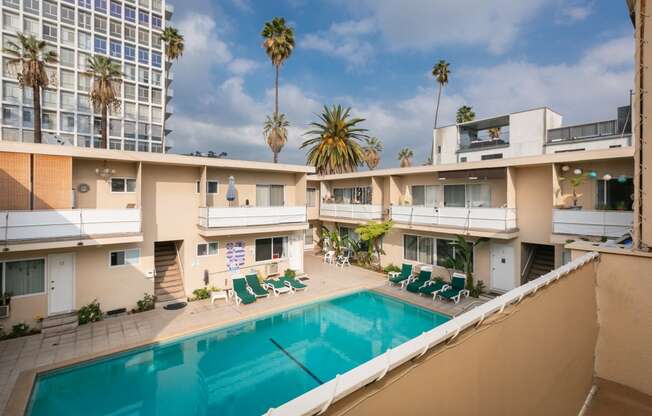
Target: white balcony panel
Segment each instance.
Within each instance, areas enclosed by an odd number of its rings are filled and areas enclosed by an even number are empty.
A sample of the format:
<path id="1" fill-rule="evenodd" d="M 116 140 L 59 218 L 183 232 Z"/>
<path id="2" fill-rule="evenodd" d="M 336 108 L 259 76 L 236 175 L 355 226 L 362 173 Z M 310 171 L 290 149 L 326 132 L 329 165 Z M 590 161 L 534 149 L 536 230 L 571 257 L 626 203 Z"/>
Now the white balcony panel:
<path id="1" fill-rule="evenodd" d="M 413 206 L 392 206 L 391 211 L 391 218 L 396 222 L 405 224 L 468 229 L 505 231 L 514 230 L 517 226 L 516 215 L 516 210 L 508 208 L 467 208 L 445 207 L 441 208 Z"/>
<path id="2" fill-rule="evenodd" d="M 320 216 L 346 219 L 369 220 L 381 220 L 383 213 L 382 205 L 343 204 L 320 204 Z"/>
<path id="3" fill-rule="evenodd" d="M 30 240 L 64 238 L 85 238 L 92 236 L 112 235 L 127 233 L 139 233 L 141 229 L 141 220 L 140 209 L 75 209 L 71 210 L 46 210 L 24 211 L 10 211 L 0 212 L 0 240 L 10 241 L 21 240 Z"/>
<path id="4" fill-rule="evenodd" d="M 247 226 L 272 225 L 280 224 L 303 223 L 307 221 L 306 211 L 306 207 L 288 206 L 278 206 L 276 207 L 216 207 L 200 208 L 199 220 L 199 224 L 206 228 L 240 227 Z"/>
<path id="5" fill-rule="evenodd" d="M 629 211 L 599 211 L 583 210 L 561 209 L 553 209 L 553 233 L 558 234 L 594 236 L 619 237 L 631 231 L 633 224 L 633 212 Z"/>

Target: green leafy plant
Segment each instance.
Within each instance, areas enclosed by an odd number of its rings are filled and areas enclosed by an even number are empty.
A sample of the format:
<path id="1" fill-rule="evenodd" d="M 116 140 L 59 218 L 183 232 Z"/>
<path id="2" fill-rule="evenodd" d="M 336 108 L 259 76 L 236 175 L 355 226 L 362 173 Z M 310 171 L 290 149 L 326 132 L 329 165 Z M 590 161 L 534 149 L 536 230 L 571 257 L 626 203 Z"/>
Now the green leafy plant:
<path id="1" fill-rule="evenodd" d="M 284 276 L 289 278 L 293 278 L 296 277 L 296 271 L 292 269 L 288 268 L 284 271 Z"/>
<path id="2" fill-rule="evenodd" d="M 208 287 L 202 287 L 204 288 L 199 288 L 194 290 L 193 293 L 193 297 L 191 300 L 195 301 L 197 300 L 201 300 L 210 298 L 210 291 Z"/>
<path id="3" fill-rule="evenodd" d="M 381 259 L 381 255 L 385 253 L 381 246 L 382 239 L 393 226 L 393 220 L 388 220 L 380 223 L 374 222 L 370 222 L 364 225 L 357 227 L 355 231 L 359 236 L 360 240 L 367 243 L 369 256 L 371 257 L 372 253 L 375 253 L 378 261 L 377 268 L 378 270 L 382 270 Z"/>
<path id="4" fill-rule="evenodd" d="M 486 238 L 480 238 L 474 242 L 465 240 L 464 238 L 458 235 L 456 239 L 448 244 L 454 248 L 455 256 L 446 258 L 444 264 L 446 268 L 463 272 L 467 275 L 466 282 L 466 288 L 470 291 L 472 296 L 476 287 L 473 281 L 473 272 L 472 268 L 473 262 L 473 254 L 475 247 L 489 239 Z"/>
<path id="5" fill-rule="evenodd" d="M 24 336 L 30 334 L 30 326 L 25 323 L 19 323 L 12 326 L 12 330 L 10 334 L 10 336 L 14 338 L 17 337 Z"/>
<path id="6" fill-rule="evenodd" d="M 93 322 L 102 321 L 103 316 L 99 302 L 98 303 L 97 298 L 87 305 L 81 307 L 78 312 L 78 321 L 80 325 L 81 325 Z"/>
<path id="7" fill-rule="evenodd" d="M 392 263 L 388 264 L 390 265 L 385 266 L 383 270 L 385 273 L 396 272 L 400 272 L 401 270 L 401 268 L 399 266 L 395 265 Z"/>
<path id="8" fill-rule="evenodd" d="M 476 298 L 477 298 L 482 294 L 485 292 L 486 288 L 484 281 L 478 280 L 472 289 L 470 289 L 470 296 Z"/>
<path id="9" fill-rule="evenodd" d="M 579 196 L 577 191 L 580 186 L 585 183 L 589 176 L 585 174 L 581 174 L 569 177 L 562 177 L 561 180 L 567 180 L 571 187 L 572 191 L 572 195 L 573 207 L 577 208 L 580 195 Z"/>
<path id="10" fill-rule="evenodd" d="M 330 249 L 334 250 L 337 256 L 341 255 L 344 248 L 346 247 L 350 247 L 350 241 L 347 236 L 343 236 L 339 233 L 337 225 L 333 231 L 329 230 L 326 226 L 322 226 L 321 230 L 321 234 L 322 246 L 325 250 Z"/>
<path id="11" fill-rule="evenodd" d="M 156 296 L 146 293 L 145 293 L 142 299 L 137 301 L 137 306 L 135 310 L 135 312 L 142 312 L 150 310 L 153 310 L 155 307 Z"/>

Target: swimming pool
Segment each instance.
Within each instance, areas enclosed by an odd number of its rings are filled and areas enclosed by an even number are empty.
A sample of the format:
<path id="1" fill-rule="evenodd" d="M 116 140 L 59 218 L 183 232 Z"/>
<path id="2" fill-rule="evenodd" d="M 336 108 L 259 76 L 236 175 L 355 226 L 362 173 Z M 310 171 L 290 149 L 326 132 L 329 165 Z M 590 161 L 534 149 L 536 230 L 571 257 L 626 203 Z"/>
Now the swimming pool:
<path id="1" fill-rule="evenodd" d="M 261 415 L 271 407 L 276 407 L 386 351 L 449 320 L 447 317 L 374 292 L 365 291 L 296 308 L 274 315 L 112 356 L 37 376 L 27 414 L 32 416 L 53 415 L 210 415 Z"/>

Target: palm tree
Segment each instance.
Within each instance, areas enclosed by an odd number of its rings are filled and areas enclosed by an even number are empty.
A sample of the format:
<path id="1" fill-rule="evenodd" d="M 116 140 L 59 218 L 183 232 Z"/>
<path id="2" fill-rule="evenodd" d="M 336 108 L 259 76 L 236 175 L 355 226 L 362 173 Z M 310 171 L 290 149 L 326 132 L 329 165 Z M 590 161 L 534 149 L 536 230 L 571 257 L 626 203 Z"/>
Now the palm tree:
<path id="1" fill-rule="evenodd" d="M 273 162 L 277 163 L 279 154 L 285 144 L 287 139 L 287 128 L 289 125 L 284 113 L 275 113 L 271 116 L 267 116 L 265 123 L 264 122 L 263 134 L 267 142 L 273 153 Z"/>
<path id="2" fill-rule="evenodd" d="M 173 60 L 177 60 L 183 55 L 184 49 L 184 36 L 175 28 L 171 26 L 167 26 L 162 33 L 161 38 L 165 43 L 165 52 L 168 59 Z"/>
<path id="3" fill-rule="evenodd" d="M 494 127 L 489 129 L 488 128 L 488 133 L 489 137 L 493 140 L 499 139 L 501 134 L 501 130 L 500 127 Z"/>
<path id="4" fill-rule="evenodd" d="M 119 63 L 113 61 L 109 58 L 104 56 L 97 55 L 88 59 L 89 75 L 93 77 L 93 81 L 91 91 L 91 100 L 95 111 L 101 111 L 101 148 L 107 148 L 108 142 L 107 138 L 108 134 L 108 112 L 110 107 L 116 112 L 120 107 L 121 102 L 114 86 L 121 84 L 122 78 L 121 67 Z"/>
<path id="5" fill-rule="evenodd" d="M 34 113 L 34 139 L 35 143 L 42 143 L 41 118 L 41 91 L 50 85 L 54 80 L 49 79 L 45 68 L 45 64 L 53 64 L 58 62 L 57 53 L 49 49 L 45 41 L 39 40 L 31 35 L 27 36 L 22 33 L 17 33 L 18 43 L 7 41 L 8 47 L 2 50 L 11 56 L 8 62 L 10 66 L 18 67 L 17 74 L 18 81 L 21 88 L 31 88 L 33 93 Z"/>
<path id="6" fill-rule="evenodd" d="M 364 160 L 370 170 L 374 170 L 378 165 L 380 161 L 380 153 L 383 149 L 383 144 L 381 140 L 376 137 L 370 137 L 365 139 L 365 145 L 363 148 Z"/>
<path id="7" fill-rule="evenodd" d="M 472 109 L 472 107 L 466 105 L 462 105 L 457 111 L 456 118 L 456 122 L 459 123 L 463 123 L 467 122 L 472 121 L 475 119 L 475 113 Z"/>
<path id="8" fill-rule="evenodd" d="M 452 257 L 446 257 L 444 260 L 444 267 L 449 269 L 461 271 L 466 274 L 466 288 L 471 292 L 471 296 L 478 297 L 481 293 L 484 285 L 479 285 L 474 284 L 473 273 L 473 254 L 476 246 L 488 240 L 488 238 L 480 238 L 475 241 L 468 241 L 463 237 L 458 235 L 454 241 L 448 242 L 453 248 L 455 255 Z"/>
<path id="9" fill-rule="evenodd" d="M 364 155 L 359 143 L 368 137 L 365 133 L 367 129 L 356 126 L 366 119 L 350 117 L 350 108 L 343 109 L 340 105 L 334 105 L 330 108 L 324 106 L 323 112 L 319 117 L 319 122 L 310 123 L 312 129 L 303 135 L 313 136 L 302 143 L 301 148 L 311 147 L 307 154 L 307 163 L 314 166 L 319 174 L 326 174 L 343 173 L 355 171 L 364 161 Z"/>
<path id="10" fill-rule="evenodd" d="M 408 167 L 412 166 L 412 158 L 414 154 L 412 150 L 408 148 L 404 148 L 399 151 L 398 155 L 398 159 L 400 162 L 400 167 Z"/>
<path id="11" fill-rule="evenodd" d="M 261 35 L 264 39 L 263 46 L 275 69 L 275 107 L 273 120 L 279 120 L 279 78 L 280 66 L 289 58 L 293 51 L 295 45 L 294 36 L 294 28 L 286 26 L 285 19 L 281 17 L 277 17 L 265 23 Z M 274 155 L 274 162 L 277 162 L 278 153 L 272 148 Z M 281 136 L 281 131 L 273 131 L 276 136 Z M 282 141 L 284 144 L 288 136 L 283 136 Z M 270 142 L 268 137 L 268 143 Z"/>
<path id="12" fill-rule="evenodd" d="M 451 71 L 449 69 L 449 63 L 441 59 L 438 63 L 433 66 L 432 70 L 432 74 L 436 79 L 439 86 L 436 105 L 434 125 L 434 129 L 437 129 L 438 115 L 440 104 L 441 94 L 443 86 L 447 85 Z M 433 141 L 431 150 L 431 154 L 434 154 L 434 141 Z"/>

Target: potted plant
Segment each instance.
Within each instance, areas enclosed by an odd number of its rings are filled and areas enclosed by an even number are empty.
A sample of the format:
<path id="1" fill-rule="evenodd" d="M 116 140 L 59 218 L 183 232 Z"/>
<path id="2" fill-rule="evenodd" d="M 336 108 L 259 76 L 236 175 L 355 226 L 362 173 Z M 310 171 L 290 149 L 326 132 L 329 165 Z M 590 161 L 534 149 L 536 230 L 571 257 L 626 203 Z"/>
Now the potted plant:
<path id="1" fill-rule="evenodd" d="M 582 174 L 567 178 L 561 178 L 568 181 L 571 187 L 572 191 L 572 200 L 573 202 L 572 207 L 568 208 L 576 210 L 581 210 L 583 206 L 578 206 L 578 202 L 581 195 L 577 191 L 580 186 L 586 182 L 588 176 Z"/>

